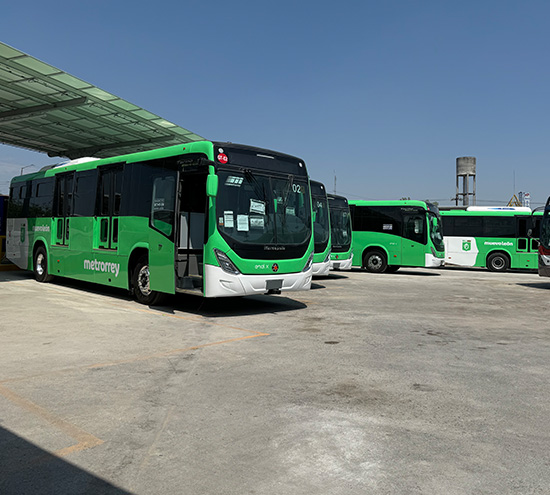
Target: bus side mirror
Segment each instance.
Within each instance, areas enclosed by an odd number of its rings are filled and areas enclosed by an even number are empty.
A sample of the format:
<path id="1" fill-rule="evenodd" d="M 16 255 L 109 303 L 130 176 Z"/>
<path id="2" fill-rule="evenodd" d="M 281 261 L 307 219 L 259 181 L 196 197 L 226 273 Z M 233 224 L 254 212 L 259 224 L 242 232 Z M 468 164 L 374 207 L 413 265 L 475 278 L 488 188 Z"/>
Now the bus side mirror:
<path id="1" fill-rule="evenodd" d="M 213 197 L 217 196 L 218 188 L 218 177 L 219 176 L 210 174 L 207 176 L 206 185 L 206 192 L 207 196 L 212 197 Z"/>
<path id="2" fill-rule="evenodd" d="M 527 231 L 527 237 L 530 238 L 531 238 L 533 233 L 533 229 L 529 228 Z"/>

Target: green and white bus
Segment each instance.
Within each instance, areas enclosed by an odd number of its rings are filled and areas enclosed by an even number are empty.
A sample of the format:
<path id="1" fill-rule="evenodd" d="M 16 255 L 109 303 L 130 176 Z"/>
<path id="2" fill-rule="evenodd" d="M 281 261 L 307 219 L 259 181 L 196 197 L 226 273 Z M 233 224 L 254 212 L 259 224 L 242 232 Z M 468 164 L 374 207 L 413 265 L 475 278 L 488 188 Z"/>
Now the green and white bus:
<path id="1" fill-rule="evenodd" d="M 391 201 L 349 201 L 352 219 L 353 239 L 353 266 L 363 268 L 372 273 L 395 272 L 402 266 L 415 267 L 441 267 L 444 263 L 444 246 L 441 228 L 441 217 L 436 206 L 423 201 L 407 200 L 395 200 Z"/>
<path id="2" fill-rule="evenodd" d="M 538 261 L 538 241 L 541 212 L 532 216 L 530 208 L 524 207 L 481 207 L 471 206 L 464 208 L 457 208 L 441 209 L 445 247 L 446 253 L 445 257 L 446 265 L 452 265 L 466 267 L 486 267 L 489 271 L 503 272 L 509 269 L 537 269 Z"/>
<path id="3" fill-rule="evenodd" d="M 140 303 L 155 304 L 165 294 L 180 292 L 200 294 L 206 297 L 237 296 L 309 289 L 311 284 L 313 252 L 312 221 L 309 180 L 305 164 L 301 159 L 273 151 L 236 144 L 203 141 L 105 159 L 78 160 L 12 179 L 7 227 L 7 252 L 9 259 L 21 268 L 34 270 L 37 281 L 49 281 L 52 276 L 60 276 L 129 289 Z"/>
<path id="4" fill-rule="evenodd" d="M 313 210 L 314 228 L 314 246 L 313 269 L 313 276 L 323 276 L 328 274 L 330 267 L 331 239 L 331 232 L 329 210 L 327 195 L 325 186 L 321 183 L 316 181 L 310 181 Z"/>
<path id="5" fill-rule="evenodd" d="M 352 246 L 352 228 L 350 211 L 348 201 L 345 197 L 331 194 L 327 194 L 328 199 L 330 216 L 331 236 L 331 243 L 330 270 L 351 270 L 353 253 Z"/>

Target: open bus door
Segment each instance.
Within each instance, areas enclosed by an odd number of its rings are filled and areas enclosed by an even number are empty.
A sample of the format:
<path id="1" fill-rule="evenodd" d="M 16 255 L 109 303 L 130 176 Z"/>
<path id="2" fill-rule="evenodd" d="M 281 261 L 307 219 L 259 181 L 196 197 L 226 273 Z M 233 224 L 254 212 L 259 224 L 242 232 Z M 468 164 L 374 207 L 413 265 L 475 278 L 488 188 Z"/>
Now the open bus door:
<path id="1" fill-rule="evenodd" d="M 177 229 L 176 244 L 177 248 L 176 257 L 176 287 L 178 291 L 189 291 L 202 293 L 204 288 L 203 278 L 204 272 L 204 247 L 206 242 L 208 217 L 207 212 L 208 202 L 206 186 L 209 170 L 208 163 L 203 159 L 187 159 L 182 162 L 182 167 L 179 175 Z"/>

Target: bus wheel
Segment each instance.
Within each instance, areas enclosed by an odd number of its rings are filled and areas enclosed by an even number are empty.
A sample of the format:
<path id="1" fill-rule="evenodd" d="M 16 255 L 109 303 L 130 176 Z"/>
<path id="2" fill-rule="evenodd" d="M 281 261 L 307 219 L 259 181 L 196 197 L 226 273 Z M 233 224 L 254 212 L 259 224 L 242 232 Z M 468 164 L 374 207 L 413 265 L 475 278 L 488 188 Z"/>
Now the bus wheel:
<path id="1" fill-rule="evenodd" d="M 134 296 L 139 303 L 147 305 L 157 305 L 163 298 L 163 294 L 159 292 L 150 289 L 150 278 L 148 261 L 146 257 L 142 257 L 137 263 L 132 274 L 132 287 Z"/>
<path id="2" fill-rule="evenodd" d="M 395 265 L 388 265 L 386 269 L 386 273 L 394 273 L 398 271 L 400 267 L 401 266 Z"/>
<path id="3" fill-rule="evenodd" d="M 487 259 L 487 267 L 490 271 L 497 272 L 502 272 L 506 271 L 509 267 L 509 261 L 507 256 L 501 253 L 492 253 Z"/>
<path id="4" fill-rule="evenodd" d="M 50 282 L 54 277 L 48 273 L 47 253 L 44 247 L 40 246 L 36 250 L 33 261 L 33 268 L 35 279 L 39 282 Z"/>
<path id="5" fill-rule="evenodd" d="M 363 264 L 367 271 L 374 273 L 381 273 L 385 272 L 387 268 L 387 264 L 386 257 L 384 253 L 380 251 L 370 251 L 364 255 Z"/>

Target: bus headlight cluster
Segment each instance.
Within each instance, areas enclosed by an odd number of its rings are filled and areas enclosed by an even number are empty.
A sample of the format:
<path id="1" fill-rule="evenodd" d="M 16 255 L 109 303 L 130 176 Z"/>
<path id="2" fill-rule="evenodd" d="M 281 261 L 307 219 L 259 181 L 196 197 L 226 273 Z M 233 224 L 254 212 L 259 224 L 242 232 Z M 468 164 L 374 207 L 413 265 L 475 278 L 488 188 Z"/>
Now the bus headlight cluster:
<path id="1" fill-rule="evenodd" d="M 214 252 L 217 260 L 220 266 L 225 272 L 237 275 L 241 274 L 240 272 L 227 255 L 218 249 L 214 248 Z"/>
<path id="2" fill-rule="evenodd" d="M 312 252 L 309 257 L 307 262 L 302 272 L 307 272 L 311 267 L 312 266 L 314 253 Z"/>

